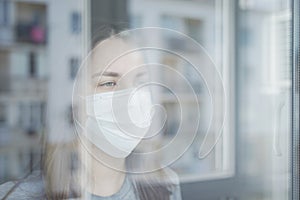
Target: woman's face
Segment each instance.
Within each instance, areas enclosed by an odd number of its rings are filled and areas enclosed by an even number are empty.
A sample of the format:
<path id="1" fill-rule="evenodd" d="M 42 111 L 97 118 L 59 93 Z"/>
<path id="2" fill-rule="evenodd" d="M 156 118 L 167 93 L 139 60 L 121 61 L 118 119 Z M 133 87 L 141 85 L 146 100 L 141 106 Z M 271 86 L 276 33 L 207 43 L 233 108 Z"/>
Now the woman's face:
<path id="1" fill-rule="evenodd" d="M 94 49 L 91 58 L 91 67 L 90 86 L 89 90 L 88 90 L 90 94 L 100 93 L 113 91 L 136 87 L 145 80 L 147 76 L 145 68 L 143 65 L 143 60 L 141 55 L 137 52 L 126 53 L 131 49 L 130 45 L 120 39 L 109 39 Z"/>
<path id="2" fill-rule="evenodd" d="M 86 105 L 86 111 L 87 117 L 85 122 L 87 131 L 86 137 L 98 148 L 115 158 L 123 158 L 129 155 L 144 137 L 150 128 L 151 120 L 151 96 L 150 91 L 146 88 L 149 86 L 141 85 L 146 82 L 147 75 L 141 54 L 137 52 L 128 52 L 133 48 L 129 44 L 120 39 L 115 38 L 106 40 L 98 45 L 91 54 L 88 72 L 88 83 Z"/>

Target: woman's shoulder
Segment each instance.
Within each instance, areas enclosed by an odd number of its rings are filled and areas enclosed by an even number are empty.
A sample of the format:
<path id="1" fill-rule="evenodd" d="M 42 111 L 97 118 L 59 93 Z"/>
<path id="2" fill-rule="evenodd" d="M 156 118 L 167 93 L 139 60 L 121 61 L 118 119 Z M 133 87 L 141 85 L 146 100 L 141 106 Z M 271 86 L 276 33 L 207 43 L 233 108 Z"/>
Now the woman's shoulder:
<path id="1" fill-rule="evenodd" d="M 178 175 L 174 170 L 168 167 L 167 167 L 163 169 L 164 174 L 165 173 L 167 181 L 171 182 L 170 183 L 170 184 L 179 185 L 180 183 Z"/>
<path id="2" fill-rule="evenodd" d="M 160 185 L 166 185 L 170 193 L 170 200 L 180 200 L 182 199 L 181 195 L 180 182 L 179 178 L 176 172 L 172 169 L 168 167 L 166 167 L 162 169 L 149 175 L 154 177 L 155 180 L 159 182 L 157 183 Z"/>
<path id="3" fill-rule="evenodd" d="M 147 176 L 159 183 L 162 183 L 170 185 L 179 185 L 180 183 L 179 178 L 176 172 L 172 169 L 168 167 L 166 167 L 159 170 L 153 172 L 147 173 Z"/>
<path id="4" fill-rule="evenodd" d="M 164 168 L 164 173 L 166 174 L 167 180 L 170 184 L 171 185 L 170 189 L 171 191 L 170 200 L 180 200 L 182 199 L 180 185 L 180 181 L 178 175 L 175 171 L 170 168 L 166 167 L 168 168 Z"/>
<path id="5" fill-rule="evenodd" d="M 28 200 L 26 199 L 37 200 L 44 199 L 44 183 L 41 177 L 38 173 L 39 172 L 36 172 L 31 174 L 31 175 L 24 179 L 16 181 L 10 181 L 0 185 L 0 199 L 4 199 L 5 198 L 9 200 L 18 199 L 23 199 Z"/>

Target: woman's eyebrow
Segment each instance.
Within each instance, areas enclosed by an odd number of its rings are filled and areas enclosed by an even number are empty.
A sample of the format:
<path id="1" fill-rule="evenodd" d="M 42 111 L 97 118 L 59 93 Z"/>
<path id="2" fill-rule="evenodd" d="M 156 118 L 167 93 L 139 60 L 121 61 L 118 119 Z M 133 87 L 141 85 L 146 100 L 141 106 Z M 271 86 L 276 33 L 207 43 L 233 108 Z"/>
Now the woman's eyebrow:
<path id="1" fill-rule="evenodd" d="M 140 72 L 135 75 L 137 77 L 143 76 L 148 74 L 145 72 Z"/>
<path id="2" fill-rule="evenodd" d="M 100 76 L 104 76 L 119 77 L 120 75 L 120 74 L 116 72 L 104 71 L 102 72 L 98 72 L 92 75 L 92 79 L 93 78 Z"/>

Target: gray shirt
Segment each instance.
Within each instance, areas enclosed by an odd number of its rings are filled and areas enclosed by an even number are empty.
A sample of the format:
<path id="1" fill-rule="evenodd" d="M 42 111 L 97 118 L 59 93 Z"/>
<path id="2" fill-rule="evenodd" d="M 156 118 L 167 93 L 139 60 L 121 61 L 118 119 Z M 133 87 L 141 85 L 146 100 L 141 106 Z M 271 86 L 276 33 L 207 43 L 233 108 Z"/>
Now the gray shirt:
<path id="1" fill-rule="evenodd" d="M 118 192 L 112 195 L 107 197 L 103 197 L 94 195 L 91 195 L 91 200 L 119 200 L 128 199 L 136 200 L 138 199 L 135 193 L 134 192 L 133 186 L 130 181 L 128 177 L 126 176 L 125 180 L 122 186 Z"/>
<path id="2" fill-rule="evenodd" d="M 44 199 L 45 192 L 43 187 L 44 183 L 41 178 L 34 174 L 22 182 L 8 195 L 7 200 L 14 200 L 18 199 L 23 200 L 37 200 Z M 136 194 L 135 195 L 133 184 L 130 179 L 126 176 L 125 180 L 120 190 L 116 193 L 111 196 L 105 197 L 90 195 L 91 200 L 139 200 Z M 180 190 L 179 181 L 173 182 L 174 186 L 171 192 L 170 200 L 181 200 L 181 194 Z M 0 185 L 0 199 L 2 199 L 7 193 L 16 184 L 13 182 L 7 182 L 7 183 Z"/>

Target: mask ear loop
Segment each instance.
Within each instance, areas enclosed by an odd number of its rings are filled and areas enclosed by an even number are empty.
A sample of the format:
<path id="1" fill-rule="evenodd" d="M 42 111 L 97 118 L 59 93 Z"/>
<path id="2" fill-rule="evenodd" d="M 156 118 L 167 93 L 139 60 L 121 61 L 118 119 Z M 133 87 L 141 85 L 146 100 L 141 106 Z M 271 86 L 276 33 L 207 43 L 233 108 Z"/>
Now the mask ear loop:
<path id="1" fill-rule="evenodd" d="M 81 129 L 85 130 L 85 129 L 78 120 L 74 119 L 74 121 L 76 121 L 81 128 Z M 87 97 L 86 96 L 78 95 L 78 97 L 79 97 L 85 101 L 87 100 Z M 96 117 L 92 115 L 86 113 L 88 117 L 94 118 L 95 120 Z"/>
<path id="2" fill-rule="evenodd" d="M 73 119 L 74 117 L 74 122 L 79 125 L 80 128 L 84 131 L 86 131 L 86 128 L 80 123 L 82 122 L 79 122 L 74 116 Z M 78 95 L 78 97 L 86 101 L 86 96 Z"/>

